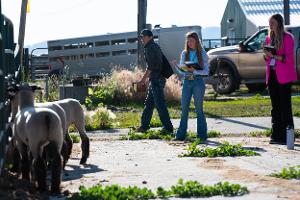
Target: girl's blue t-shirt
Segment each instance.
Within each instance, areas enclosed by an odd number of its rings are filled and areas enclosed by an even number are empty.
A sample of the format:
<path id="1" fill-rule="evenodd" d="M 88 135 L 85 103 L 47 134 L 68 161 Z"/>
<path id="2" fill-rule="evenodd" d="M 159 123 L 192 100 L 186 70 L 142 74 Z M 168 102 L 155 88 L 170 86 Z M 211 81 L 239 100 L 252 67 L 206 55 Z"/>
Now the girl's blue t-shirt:
<path id="1" fill-rule="evenodd" d="M 209 74 L 208 61 L 208 57 L 206 52 L 202 47 L 201 52 L 201 53 L 203 61 L 204 69 L 202 70 L 195 70 L 192 72 L 184 72 L 180 70 L 177 67 L 177 74 L 183 78 L 187 75 L 193 74 L 194 75 L 207 75 Z M 190 57 L 189 61 L 194 62 L 199 64 L 198 61 L 197 55 L 195 50 L 190 50 Z M 185 49 L 181 54 L 180 65 L 183 65 L 185 62 L 185 56 L 186 54 Z"/>

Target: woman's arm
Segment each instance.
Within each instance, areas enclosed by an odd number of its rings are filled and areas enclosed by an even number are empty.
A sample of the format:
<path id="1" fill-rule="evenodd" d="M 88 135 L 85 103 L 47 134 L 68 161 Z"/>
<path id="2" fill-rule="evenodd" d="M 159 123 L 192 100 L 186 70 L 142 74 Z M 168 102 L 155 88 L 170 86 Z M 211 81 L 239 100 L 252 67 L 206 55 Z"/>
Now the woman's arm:
<path id="1" fill-rule="evenodd" d="M 178 78 L 182 80 L 184 78 L 185 74 L 186 73 L 182 71 L 176 66 L 173 65 L 177 65 L 177 61 L 173 60 L 175 61 L 172 61 L 172 68 L 175 74 L 176 73 L 178 77 Z M 179 63 L 180 65 L 184 64 L 185 60 L 185 51 L 183 51 L 180 56 L 180 61 Z"/>
<path id="2" fill-rule="evenodd" d="M 288 33 L 286 33 L 284 37 L 283 46 L 284 51 L 284 55 L 278 56 L 281 58 L 279 58 L 281 62 L 285 63 L 289 63 L 289 62 L 293 61 L 294 57 L 294 38 L 292 34 Z"/>

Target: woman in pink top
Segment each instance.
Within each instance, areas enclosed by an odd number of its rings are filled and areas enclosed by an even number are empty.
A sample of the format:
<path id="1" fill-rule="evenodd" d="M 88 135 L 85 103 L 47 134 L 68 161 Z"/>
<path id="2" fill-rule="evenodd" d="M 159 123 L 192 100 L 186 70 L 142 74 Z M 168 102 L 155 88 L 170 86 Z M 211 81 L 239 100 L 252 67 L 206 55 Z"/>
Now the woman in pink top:
<path id="1" fill-rule="evenodd" d="M 297 74 L 295 66 L 294 51 L 294 38 L 292 34 L 284 30 L 284 23 L 283 17 L 279 14 L 275 14 L 270 17 L 269 22 L 270 29 L 269 34 L 266 39 L 265 44 L 274 47 L 274 50 L 272 50 L 265 48 L 264 49 L 267 67 L 266 72 L 266 82 L 268 86 L 272 105 L 271 116 L 272 114 L 272 133 L 271 137 L 270 144 L 286 144 L 286 128 L 289 126 L 294 127 L 292 111 L 291 100 L 291 86 L 293 81 L 297 80 Z"/>

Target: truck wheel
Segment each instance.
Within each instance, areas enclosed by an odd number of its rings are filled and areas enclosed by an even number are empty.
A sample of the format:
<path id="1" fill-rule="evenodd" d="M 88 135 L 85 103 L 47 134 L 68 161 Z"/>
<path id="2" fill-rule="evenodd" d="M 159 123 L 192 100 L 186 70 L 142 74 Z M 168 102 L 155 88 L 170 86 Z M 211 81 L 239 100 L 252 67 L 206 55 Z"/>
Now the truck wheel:
<path id="1" fill-rule="evenodd" d="M 245 84 L 249 91 L 250 92 L 261 92 L 265 90 L 266 86 L 266 84 L 264 83 L 252 83 L 250 84 Z"/>
<path id="2" fill-rule="evenodd" d="M 219 71 L 219 75 L 220 74 L 224 76 L 218 76 L 216 84 L 213 85 L 213 88 L 217 93 L 222 94 L 229 94 L 235 91 L 236 87 L 236 78 L 233 72 L 230 68 L 226 67 L 221 67 Z"/>

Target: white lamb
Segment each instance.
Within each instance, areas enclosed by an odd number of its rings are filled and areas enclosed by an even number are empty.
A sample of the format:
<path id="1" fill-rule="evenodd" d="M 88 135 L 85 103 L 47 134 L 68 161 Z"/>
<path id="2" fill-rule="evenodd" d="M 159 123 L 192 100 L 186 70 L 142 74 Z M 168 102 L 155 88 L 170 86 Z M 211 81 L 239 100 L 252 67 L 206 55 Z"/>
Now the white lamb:
<path id="1" fill-rule="evenodd" d="M 22 178 L 29 179 L 30 160 L 28 154 L 28 150 L 29 150 L 33 159 L 32 163 L 33 167 L 33 173 L 37 182 L 39 190 L 44 191 L 47 189 L 47 174 L 46 163 L 42 156 L 45 150 L 50 157 L 52 165 L 51 190 L 52 193 L 59 193 L 60 189 L 61 175 L 62 163 L 62 159 L 60 154 L 62 149 L 64 137 L 61 120 L 57 113 L 50 109 L 46 108 L 38 108 L 34 107 L 34 91 L 37 87 L 35 86 L 24 85 L 19 87 L 19 107 L 18 112 L 16 115 L 15 122 L 13 126 L 13 136 L 20 154 L 21 160 Z"/>
<path id="2" fill-rule="evenodd" d="M 38 108 L 48 108 L 56 112 L 60 118 L 65 140 L 64 141 L 61 154 L 62 154 L 63 158 L 63 168 L 64 168 L 70 156 L 72 149 L 72 140 L 69 135 L 67 130 L 66 121 L 66 116 L 65 112 L 63 108 L 57 104 L 49 103 L 36 103 L 34 106 Z M 17 89 L 15 88 L 10 88 L 10 92 L 12 92 L 11 97 L 10 95 L 11 103 L 11 109 L 12 113 L 11 118 L 11 127 L 13 126 L 12 124 L 15 123 L 15 118 L 18 111 L 19 99 L 19 92 L 15 90 Z M 12 171 L 18 171 L 19 165 L 19 161 L 18 152 L 13 152 L 13 166 Z M 14 151 L 13 146 L 11 146 L 12 150 Z"/>
<path id="3" fill-rule="evenodd" d="M 81 140 L 82 157 L 81 158 L 80 164 L 85 164 L 89 155 L 89 139 L 86 133 L 85 127 L 85 123 L 84 112 L 82 107 L 79 102 L 75 99 L 65 99 L 59 101 L 43 103 L 36 103 L 34 107 L 44 108 L 48 108 L 53 110 L 58 113 L 61 119 L 65 137 L 65 143 L 63 149 L 62 155 L 64 156 L 64 166 L 69 158 L 72 151 L 72 146 L 73 144 L 69 134 L 68 133 L 68 129 L 71 124 L 74 124 L 80 134 Z M 12 97 L 12 121 L 13 121 L 16 114 L 18 102 L 17 98 Z"/>
<path id="4" fill-rule="evenodd" d="M 81 164 L 85 164 L 89 155 L 89 148 L 90 144 L 89 139 L 86 133 L 85 126 L 85 120 L 84 111 L 81 105 L 78 100 L 69 98 L 67 99 L 60 100 L 58 101 L 52 102 L 62 107 L 64 110 L 66 114 L 66 124 L 67 128 L 72 124 L 74 124 L 78 131 L 81 139 L 81 141 L 82 157 L 80 163 Z"/>

